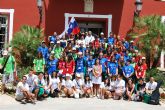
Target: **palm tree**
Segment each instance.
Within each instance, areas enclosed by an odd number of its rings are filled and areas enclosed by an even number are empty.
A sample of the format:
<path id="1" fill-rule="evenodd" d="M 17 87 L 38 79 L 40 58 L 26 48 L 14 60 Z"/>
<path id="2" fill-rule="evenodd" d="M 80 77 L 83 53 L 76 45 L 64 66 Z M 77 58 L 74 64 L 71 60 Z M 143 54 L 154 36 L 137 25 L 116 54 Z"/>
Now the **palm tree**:
<path id="1" fill-rule="evenodd" d="M 42 29 L 34 28 L 36 27 L 26 26 L 26 25 L 21 27 L 20 31 L 15 34 L 13 40 L 12 39 L 11 44 L 13 49 L 13 53 L 16 58 L 17 62 L 18 62 L 19 66 L 23 67 L 32 66 L 33 60 L 35 56 L 37 53 L 37 47 L 39 46 L 41 38 L 42 38 L 43 34 L 43 30 Z"/>
<path id="2" fill-rule="evenodd" d="M 129 36 L 132 36 L 133 39 L 138 39 L 139 42 L 137 42 L 140 46 L 141 47 L 141 51 L 145 53 L 147 61 L 147 63 L 149 68 L 156 68 L 159 61 L 160 56 L 161 52 L 165 49 L 165 25 L 161 20 L 161 16 L 156 15 L 152 15 L 150 16 L 146 16 L 139 18 L 135 18 L 135 24 L 132 31 Z M 153 61 L 152 65 L 149 64 L 151 64 L 151 60 Z"/>

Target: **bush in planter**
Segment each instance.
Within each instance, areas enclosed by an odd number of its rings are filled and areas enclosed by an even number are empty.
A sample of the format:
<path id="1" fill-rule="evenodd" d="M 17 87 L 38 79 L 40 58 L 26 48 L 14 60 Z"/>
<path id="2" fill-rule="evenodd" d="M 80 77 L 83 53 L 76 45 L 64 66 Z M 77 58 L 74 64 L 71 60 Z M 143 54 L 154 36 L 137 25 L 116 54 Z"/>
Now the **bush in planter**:
<path id="1" fill-rule="evenodd" d="M 161 81 L 162 80 L 164 82 L 162 86 L 165 87 L 165 72 L 159 71 L 158 69 L 154 68 L 152 69 L 147 70 L 146 75 L 146 81 L 150 81 L 149 80 L 150 77 L 154 77 L 156 81 Z"/>

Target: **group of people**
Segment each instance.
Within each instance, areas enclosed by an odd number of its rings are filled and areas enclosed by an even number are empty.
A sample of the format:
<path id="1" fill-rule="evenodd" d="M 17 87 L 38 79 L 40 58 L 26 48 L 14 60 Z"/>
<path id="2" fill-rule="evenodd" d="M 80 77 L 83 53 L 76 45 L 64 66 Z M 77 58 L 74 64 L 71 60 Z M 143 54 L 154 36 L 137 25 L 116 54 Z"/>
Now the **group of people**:
<path id="1" fill-rule="evenodd" d="M 23 76 L 21 81 L 18 83 L 16 91 L 16 99 L 21 100 L 25 98 L 32 101 L 32 102 L 36 99 L 41 99 L 45 98 L 49 96 L 53 97 L 57 97 L 61 96 L 68 97 L 80 98 L 85 97 L 97 97 L 101 99 L 107 99 L 112 98 L 116 100 L 123 98 L 132 101 L 130 100 L 142 101 L 144 94 L 149 93 L 156 89 L 157 84 L 152 76 L 147 84 L 145 81 L 145 77 L 147 68 L 146 61 L 145 57 L 141 56 L 133 40 L 129 42 L 122 38 L 111 33 L 107 38 L 102 31 L 99 36 L 93 36 L 92 32 L 90 31 L 88 32 L 75 35 L 72 34 L 68 36 L 66 35 L 60 38 L 55 31 L 53 35 L 48 37 L 48 44 L 43 40 L 37 50 L 38 53 L 36 57 L 33 62 L 34 66 L 27 75 Z"/>

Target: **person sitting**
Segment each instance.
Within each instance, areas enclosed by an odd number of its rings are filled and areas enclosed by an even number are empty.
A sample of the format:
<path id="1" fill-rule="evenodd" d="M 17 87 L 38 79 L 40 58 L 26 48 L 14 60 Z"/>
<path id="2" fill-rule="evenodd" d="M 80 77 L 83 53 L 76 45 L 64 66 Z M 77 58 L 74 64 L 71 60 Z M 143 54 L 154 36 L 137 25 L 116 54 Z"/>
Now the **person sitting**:
<path id="1" fill-rule="evenodd" d="M 132 80 L 133 79 L 129 79 L 126 87 L 126 95 L 129 101 L 131 101 L 132 100 L 135 93 L 135 85 Z"/>
<path id="2" fill-rule="evenodd" d="M 110 82 L 110 88 L 109 89 L 111 93 L 111 97 L 113 98 L 114 97 L 115 89 L 116 76 L 112 76 Z"/>
<path id="3" fill-rule="evenodd" d="M 74 88 L 74 96 L 75 98 L 79 98 L 80 97 L 81 98 L 84 93 L 83 90 L 83 82 L 81 78 L 80 74 L 76 74 L 76 78 L 73 80 Z"/>
<path id="4" fill-rule="evenodd" d="M 90 76 L 87 74 L 85 75 L 84 88 L 83 88 L 85 96 L 88 98 L 91 96 L 89 95 L 93 95 L 93 85 L 91 79 L 90 81 Z"/>
<path id="5" fill-rule="evenodd" d="M 64 88 L 63 90 L 66 97 L 71 97 L 73 95 L 74 91 L 74 85 L 72 80 L 71 79 L 71 75 L 70 74 L 66 74 L 66 80 L 67 81 L 63 82 L 62 86 L 63 84 Z"/>
<path id="6" fill-rule="evenodd" d="M 106 98 L 104 99 L 109 99 L 111 97 L 110 86 L 110 81 L 107 77 L 104 79 L 104 83 L 103 81 L 100 87 L 101 90 L 100 95 L 101 100 L 102 99 Z"/>
<path id="7" fill-rule="evenodd" d="M 27 81 L 27 77 L 25 76 L 23 76 L 21 81 L 17 84 L 15 98 L 17 101 L 20 101 L 24 99 L 28 99 L 26 100 L 29 101 L 33 103 L 35 103 L 35 95 L 30 92 L 29 89 L 29 85 L 25 82 Z"/>
<path id="8" fill-rule="evenodd" d="M 123 80 L 121 75 L 119 75 L 118 74 L 117 79 L 115 82 L 115 88 L 114 99 L 117 100 L 121 99 L 121 97 L 122 97 L 125 90 L 125 81 Z"/>
<path id="9" fill-rule="evenodd" d="M 145 88 L 146 84 L 143 79 L 144 78 L 140 78 L 138 81 L 138 83 L 136 89 L 136 95 L 135 100 L 138 101 L 142 101 L 143 100 L 143 96 L 145 93 Z"/>
<path id="10" fill-rule="evenodd" d="M 60 83 L 60 79 L 57 77 L 57 73 L 55 72 L 53 72 L 51 77 L 50 86 L 51 90 L 50 91 L 50 96 L 54 98 L 55 97 L 59 97 L 60 88 L 60 84 L 58 83 Z"/>
<path id="11" fill-rule="evenodd" d="M 34 85 L 33 92 L 35 95 L 35 96 L 38 100 L 42 100 L 43 98 L 48 96 L 47 92 L 45 90 L 45 82 L 43 78 L 43 73 L 41 73 L 37 76 L 39 77 L 34 80 Z"/>
<path id="12" fill-rule="evenodd" d="M 156 83 L 153 77 L 150 77 L 150 81 L 147 83 L 146 84 L 145 88 L 145 92 L 150 95 L 151 93 L 152 95 L 152 92 L 156 89 L 157 85 L 157 81 Z"/>

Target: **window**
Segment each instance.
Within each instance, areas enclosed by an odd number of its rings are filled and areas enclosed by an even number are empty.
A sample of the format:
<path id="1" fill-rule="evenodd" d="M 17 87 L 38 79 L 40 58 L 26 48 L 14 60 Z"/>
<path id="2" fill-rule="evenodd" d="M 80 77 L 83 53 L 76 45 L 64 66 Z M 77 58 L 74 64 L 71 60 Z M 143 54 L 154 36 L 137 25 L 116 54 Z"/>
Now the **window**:
<path id="1" fill-rule="evenodd" d="M 0 32 L 0 50 L 2 50 L 7 42 L 8 38 L 7 40 L 8 32 L 8 17 L 4 15 L 0 15 L 0 21 L 1 25 Z"/>

